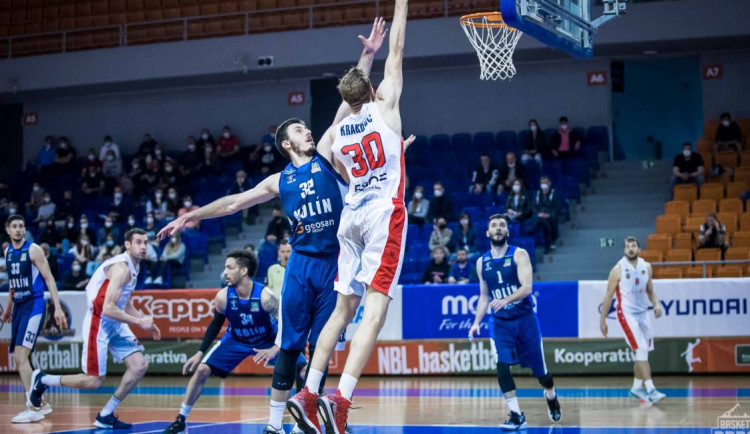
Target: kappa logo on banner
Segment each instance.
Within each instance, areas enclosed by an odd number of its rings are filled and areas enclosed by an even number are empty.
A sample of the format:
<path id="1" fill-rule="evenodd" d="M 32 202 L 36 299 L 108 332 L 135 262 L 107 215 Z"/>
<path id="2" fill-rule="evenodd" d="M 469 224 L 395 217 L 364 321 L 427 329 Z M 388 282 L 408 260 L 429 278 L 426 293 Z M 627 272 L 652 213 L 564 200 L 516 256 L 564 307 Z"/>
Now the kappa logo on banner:
<path id="1" fill-rule="evenodd" d="M 142 296 L 135 294 L 132 296 L 133 306 L 137 309 L 145 308 L 146 311 L 151 312 L 154 318 L 162 318 L 177 322 L 186 319 L 192 322 L 199 322 L 203 319 L 213 316 L 211 301 L 206 299 L 183 299 L 179 298 L 171 299 L 166 299 L 156 298 L 150 295 Z"/>

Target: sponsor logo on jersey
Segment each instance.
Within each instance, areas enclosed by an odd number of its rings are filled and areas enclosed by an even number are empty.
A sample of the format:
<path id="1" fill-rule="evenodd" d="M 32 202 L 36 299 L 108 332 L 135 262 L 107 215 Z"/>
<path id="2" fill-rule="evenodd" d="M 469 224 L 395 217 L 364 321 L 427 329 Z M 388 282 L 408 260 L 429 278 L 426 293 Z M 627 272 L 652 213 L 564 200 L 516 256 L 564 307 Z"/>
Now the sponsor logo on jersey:
<path id="1" fill-rule="evenodd" d="M 27 259 L 27 255 L 26 253 L 22 253 L 20 261 L 26 261 Z"/>
<path id="2" fill-rule="evenodd" d="M 294 174 L 291 174 L 286 176 L 286 183 L 289 184 L 296 182 L 296 178 Z"/>
<path id="3" fill-rule="evenodd" d="M 319 164 L 317 161 L 313 161 L 311 165 L 311 173 L 317 173 L 321 171 L 321 169 Z"/>
<path id="4" fill-rule="evenodd" d="M 252 301 L 251 304 L 251 312 L 259 312 L 260 310 L 259 303 L 256 301 Z"/>
<path id="5" fill-rule="evenodd" d="M 504 267 L 510 267 L 512 263 L 512 259 L 510 258 L 505 258 L 505 260 L 503 266 Z"/>
<path id="6" fill-rule="evenodd" d="M 374 184 L 377 183 L 387 181 L 387 173 L 383 173 L 379 176 L 373 175 L 367 180 L 362 183 L 355 186 L 355 192 L 362 192 L 370 188 L 381 188 Z"/>
<path id="7" fill-rule="evenodd" d="M 348 124 L 340 126 L 340 136 L 346 136 L 351 135 L 360 134 L 364 132 L 368 124 L 373 121 L 371 114 L 368 114 L 366 118 L 362 122 L 355 124 Z"/>

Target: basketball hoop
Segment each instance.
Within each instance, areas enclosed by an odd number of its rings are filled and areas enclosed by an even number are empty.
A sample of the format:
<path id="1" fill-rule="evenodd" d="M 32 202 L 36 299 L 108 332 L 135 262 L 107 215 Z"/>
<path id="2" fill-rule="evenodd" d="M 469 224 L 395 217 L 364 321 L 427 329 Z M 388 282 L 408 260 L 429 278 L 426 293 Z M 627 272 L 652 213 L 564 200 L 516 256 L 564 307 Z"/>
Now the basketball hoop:
<path id="1" fill-rule="evenodd" d="M 460 18 L 461 25 L 469 40 L 476 51 L 479 59 L 481 72 L 480 79 L 485 80 L 510 79 L 515 75 L 516 71 L 512 58 L 515 48 L 523 32 L 507 25 L 498 11 L 465 15 Z"/>

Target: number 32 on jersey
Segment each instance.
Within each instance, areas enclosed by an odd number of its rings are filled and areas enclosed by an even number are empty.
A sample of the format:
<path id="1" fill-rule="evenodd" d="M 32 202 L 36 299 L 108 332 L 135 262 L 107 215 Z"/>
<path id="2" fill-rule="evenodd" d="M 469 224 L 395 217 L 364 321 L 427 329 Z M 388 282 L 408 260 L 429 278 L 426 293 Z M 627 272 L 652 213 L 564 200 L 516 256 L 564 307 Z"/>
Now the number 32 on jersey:
<path id="1" fill-rule="evenodd" d="M 361 143 L 357 143 L 345 146 L 341 150 L 342 154 L 350 156 L 355 164 L 351 171 L 352 176 L 356 178 L 364 176 L 370 171 L 385 166 L 386 159 L 380 134 L 377 132 L 372 132 L 364 137 Z"/>

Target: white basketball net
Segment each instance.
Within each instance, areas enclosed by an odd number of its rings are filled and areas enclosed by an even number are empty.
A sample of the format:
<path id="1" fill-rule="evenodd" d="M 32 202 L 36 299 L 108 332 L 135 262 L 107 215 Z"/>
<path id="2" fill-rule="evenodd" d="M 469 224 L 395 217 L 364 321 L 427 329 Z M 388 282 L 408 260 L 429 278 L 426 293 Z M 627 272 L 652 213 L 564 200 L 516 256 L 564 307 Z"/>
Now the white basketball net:
<path id="1" fill-rule="evenodd" d="M 517 73 L 512 60 L 514 50 L 522 34 L 519 30 L 511 28 L 504 24 L 497 26 L 498 22 L 488 20 L 485 15 L 480 18 L 471 18 L 461 21 L 461 25 L 476 52 L 479 59 L 481 71 L 480 79 L 485 80 L 510 79 Z"/>

